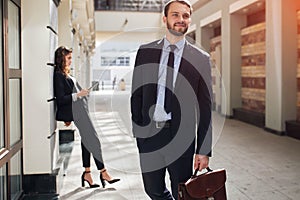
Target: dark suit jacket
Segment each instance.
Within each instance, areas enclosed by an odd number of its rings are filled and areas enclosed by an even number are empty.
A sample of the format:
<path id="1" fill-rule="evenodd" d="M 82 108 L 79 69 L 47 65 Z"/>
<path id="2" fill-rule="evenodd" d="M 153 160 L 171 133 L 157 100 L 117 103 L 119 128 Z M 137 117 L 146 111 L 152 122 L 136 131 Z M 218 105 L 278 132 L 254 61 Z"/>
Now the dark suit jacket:
<path id="1" fill-rule="evenodd" d="M 195 153 L 205 155 L 211 155 L 212 134 L 211 121 L 212 89 L 211 82 L 211 69 L 209 55 L 203 51 L 186 42 L 181 61 L 178 75 L 176 79 L 172 104 L 172 133 L 176 134 L 180 146 L 187 146 L 185 154 L 192 155 Z M 164 40 L 160 40 L 141 46 L 137 53 L 133 76 L 131 102 L 132 124 L 134 136 L 138 138 L 146 138 L 151 135 L 151 127 L 154 110 L 157 98 L 157 88 L 159 64 Z"/>
<path id="2" fill-rule="evenodd" d="M 72 101 L 73 103 L 72 97 L 72 93 L 76 92 L 73 81 L 69 78 L 67 78 L 64 74 L 59 71 L 55 71 L 54 74 L 54 95 L 56 99 L 57 110 L 56 113 L 56 119 L 57 121 L 61 121 L 70 122 L 74 120 L 73 116 L 72 107 Z M 78 83 L 76 83 L 78 88 L 81 90 L 81 88 Z"/>

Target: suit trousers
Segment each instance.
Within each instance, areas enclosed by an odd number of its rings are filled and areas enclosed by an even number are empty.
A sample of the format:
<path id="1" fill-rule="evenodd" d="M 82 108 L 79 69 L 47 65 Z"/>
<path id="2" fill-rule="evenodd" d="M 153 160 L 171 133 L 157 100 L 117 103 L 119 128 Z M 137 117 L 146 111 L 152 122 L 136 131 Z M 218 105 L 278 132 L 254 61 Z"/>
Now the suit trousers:
<path id="1" fill-rule="evenodd" d="M 178 199 L 178 184 L 182 182 L 186 182 L 192 175 L 193 155 L 187 156 L 182 156 L 176 159 L 172 158 L 172 153 L 155 153 L 155 158 L 150 160 L 143 157 L 143 153 L 151 153 L 151 151 L 155 151 L 160 148 L 162 148 L 169 143 L 172 139 L 172 133 L 170 128 L 163 128 L 155 135 L 151 137 L 147 138 L 137 138 L 137 143 L 140 155 L 140 161 L 142 173 L 142 177 L 145 190 L 147 194 L 151 199 L 156 200 L 169 200 Z M 167 170 L 170 176 L 172 195 L 166 186 L 165 178 Z M 148 166 L 151 165 L 151 162 L 159 162 L 161 167 L 156 168 L 158 169 L 149 170 Z M 172 162 L 168 162 L 173 159 L 175 160 Z"/>
<path id="2" fill-rule="evenodd" d="M 82 142 L 81 142 L 82 158 L 82 165 L 85 169 L 86 168 L 91 166 L 90 158 L 91 160 L 91 155 L 90 151 L 86 148 Z M 95 158 L 97 157 L 93 157 L 98 170 L 100 170 L 104 168 L 104 166 L 103 162 L 102 162 Z"/>
<path id="3" fill-rule="evenodd" d="M 93 155 L 97 169 L 100 170 L 104 168 L 103 160 L 100 141 L 98 135 L 90 118 L 87 102 L 85 98 L 81 99 L 79 99 L 75 102 L 73 102 L 73 110 L 74 122 L 79 131 L 81 137 L 82 157 L 83 167 L 90 167 L 90 160 L 91 154 Z"/>

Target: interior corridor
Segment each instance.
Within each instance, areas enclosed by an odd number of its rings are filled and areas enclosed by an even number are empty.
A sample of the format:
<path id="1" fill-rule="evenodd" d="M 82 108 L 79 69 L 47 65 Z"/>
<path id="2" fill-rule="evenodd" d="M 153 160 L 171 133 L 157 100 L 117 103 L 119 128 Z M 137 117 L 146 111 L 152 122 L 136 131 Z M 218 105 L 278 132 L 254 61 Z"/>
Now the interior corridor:
<path id="1" fill-rule="evenodd" d="M 287 200 L 298 199 L 300 194 L 300 185 L 299 181 L 300 177 L 300 158 L 298 154 L 300 150 L 300 141 L 290 137 L 284 136 L 280 136 L 267 132 L 260 128 L 238 121 L 231 119 L 220 118 L 218 113 L 214 113 L 214 127 L 222 131 L 216 135 L 213 156 L 210 161 L 210 165 L 211 169 L 225 168 L 227 173 L 226 189 L 228 200 Z M 103 155 L 107 168 L 114 177 L 121 178 L 121 181 L 112 185 L 107 185 L 106 189 L 100 188 L 93 189 L 87 188 L 82 188 L 80 178 L 82 172 L 81 161 L 80 138 L 76 132 L 75 141 L 70 143 L 61 145 L 62 150 L 74 146 L 70 154 L 65 154 L 66 166 L 59 193 L 59 199 L 74 200 L 98 199 L 113 200 L 143 200 L 149 199 L 144 192 L 142 182 L 139 166 L 138 155 L 135 140 L 128 131 L 126 125 L 129 121 L 124 118 L 124 114 L 129 107 L 124 106 L 127 102 L 129 96 L 129 92 L 100 92 L 94 93 L 91 97 L 90 108 L 92 117 L 102 143 Z M 93 162 L 92 163 L 92 174 L 95 182 L 100 184 L 99 174 Z M 115 97 L 114 99 L 124 98 L 123 104 L 122 108 L 112 101 L 110 97 Z M 223 123 L 224 119 L 224 126 L 220 129 L 218 123 Z"/>

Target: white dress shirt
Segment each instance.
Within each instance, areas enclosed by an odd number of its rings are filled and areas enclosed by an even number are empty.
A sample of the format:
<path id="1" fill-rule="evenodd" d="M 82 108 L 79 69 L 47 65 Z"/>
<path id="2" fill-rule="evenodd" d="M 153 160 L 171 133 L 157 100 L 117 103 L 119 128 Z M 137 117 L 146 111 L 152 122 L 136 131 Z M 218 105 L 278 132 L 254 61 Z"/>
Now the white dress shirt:
<path id="1" fill-rule="evenodd" d="M 165 37 L 163 41 L 164 43 L 160 60 L 158 76 L 157 96 L 157 100 L 153 118 L 154 121 L 158 121 L 158 122 L 170 120 L 171 118 L 171 113 L 167 113 L 164 109 L 165 91 L 166 80 L 167 70 L 167 65 L 170 49 L 170 43 Z M 173 88 L 175 87 L 176 79 L 178 73 L 181 60 L 183 52 L 185 41 L 185 39 L 183 39 L 174 44 L 177 47 L 174 51 L 174 63 L 173 84 Z"/>

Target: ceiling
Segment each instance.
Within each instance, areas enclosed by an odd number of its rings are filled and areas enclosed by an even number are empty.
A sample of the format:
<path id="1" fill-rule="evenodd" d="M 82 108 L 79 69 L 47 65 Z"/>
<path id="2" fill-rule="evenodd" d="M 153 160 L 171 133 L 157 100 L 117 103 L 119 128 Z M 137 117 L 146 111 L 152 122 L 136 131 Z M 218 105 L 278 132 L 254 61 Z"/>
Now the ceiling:
<path id="1" fill-rule="evenodd" d="M 260 11 L 265 10 L 265 0 L 258 0 L 253 3 L 234 12 L 234 14 L 246 15 L 250 15 L 254 13 L 256 13 Z"/>
<path id="2" fill-rule="evenodd" d="M 84 49 L 85 49 L 92 52 L 95 47 L 95 43 L 96 33 L 95 22 L 94 1 L 95 0 L 70 0 L 71 14 L 71 23 L 74 31 L 77 35 L 80 41 L 81 45 L 83 45 Z M 212 0 L 191 0 L 192 5 L 193 3 L 193 8 L 196 9 L 202 6 Z"/>
<path id="3" fill-rule="evenodd" d="M 191 0 L 191 2 L 193 6 L 193 10 L 196 10 L 203 6 L 210 1 L 212 0 Z"/>

